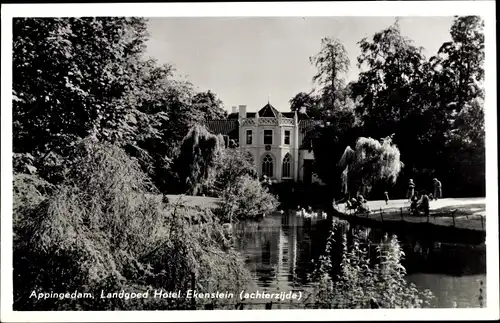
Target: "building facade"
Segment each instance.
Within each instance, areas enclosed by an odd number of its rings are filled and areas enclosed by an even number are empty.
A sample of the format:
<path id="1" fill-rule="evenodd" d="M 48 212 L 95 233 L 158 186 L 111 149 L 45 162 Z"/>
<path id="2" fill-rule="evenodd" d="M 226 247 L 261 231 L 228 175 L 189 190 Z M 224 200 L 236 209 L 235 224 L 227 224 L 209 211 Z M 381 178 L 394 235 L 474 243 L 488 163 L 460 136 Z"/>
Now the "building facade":
<path id="1" fill-rule="evenodd" d="M 237 142 L 238 149 L 251 154 L 257 166 L 259 176 L 266 176 L 278 182 L 289 181 L 308 183 L 322 183 L 312 171 L 312 165 L 314 157 L 310 144 L 305 142 L 306 134 L 315 125 L 315 121 L 309 118 L 306 113 L 296 112 L 279 112 L 269 103 L 257 112 L 247 112 L 247 106 L 232 107 L 232 112 L 226 120 L 216 120 L 207 122 L 207 127 L 213 134 L 221 134 L 231 140 Z"/>

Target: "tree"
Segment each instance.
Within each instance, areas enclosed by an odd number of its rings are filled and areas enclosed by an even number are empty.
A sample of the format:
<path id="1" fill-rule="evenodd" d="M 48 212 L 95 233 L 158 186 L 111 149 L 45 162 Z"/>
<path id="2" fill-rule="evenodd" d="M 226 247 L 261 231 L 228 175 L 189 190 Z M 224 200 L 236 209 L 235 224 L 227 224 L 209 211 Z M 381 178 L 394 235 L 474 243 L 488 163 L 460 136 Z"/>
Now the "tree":
<path id="1" fill-rule="evenodd" d="M 440 71 L 443 76 L 446 76 L 448 89 L 447 97 L 448 101 L 448 108 L 460 112 L 464 107 L 466 103 L 478 97 L 483 97 L 483 91 L 481 84 L 484 79 L 484 35 L 482 31 L 484 23 L 480 17 L 476 16 L 464 16 L 460 17 L 455 17 L 450 32 L 453 41 L 445 43 L 440 47 L 435 65 L 439 65 Z"/>
<path id="2" fill-rule="evenodd" d="M 424 75 L 423 66 L 424 57 L 421 53 L 422 48 L 415 47 L 412 41 L 402 36 L 397 21 L 394 25 L 374 35 L 371 42 L 365 38 L 360 41 L 361 53 L 358 59 L 358 68 L 368 68 L 360 73 L 358 81 L 352 85 L 352 93 L 354 99 L 358 99 L 357 112 L 361 117 L 368 132 L 380 137 L 384 132 L 395 132 L 399 137 L 400 133 L 398 126 L 407 126 L 407 118 L 414 118 L 414 111 L 423 109 L 416 104 L 420 90 L 418 84 Z"/>
<path id="3" fill-rule="evenodd" d="M 340 175 L 343 169 L 336 166 L 336 162 L 341 158 L 344 147 L 354 142 L 359 136 L 359 129 L 356 124 L 355 115 L 353 110 L 336 110 L 323 116 L 323 122 L 315 127 L 306 134 L 306 140 L 310 140 L 312 144 L 312 148 L 315 158 L 313 167 L 315 171 L 324 183 L 328 184 L 335 188 L 340 186 Z M 334 192 L 338 190 L 333 189 Z"/>
<path id="4" fill-rule="evenodd" d="M 61 153 L 75 141 L 92 133 L 105 140 L 119 140 L 130 128 L 126 117 L 132 108 L 126 95 L 129 88 L 135 86 L 134 66 L 137 59 L 144 51 L 147 34 L 145 20 L 136 18 L 96 18 L 23 18 L 13 19 L 13 113 L 14 151 L 22 153 L 27 152 L 44 157 L 50 152 Z"/>
<path id="5" fill-rule="evenodd" d="M 180 148 L 180 152 L 173 166 L 179 180 L 179 189 L 192 195 L 197 195 L 202 187 L 203 183 L 208 179 L 210 170 L 214 167 L 218 155 L 224 144 L 220 142 L 217 136 L 210 133 L 204 126 L 197 124 L 193 126 L 185 137 Z"/>
<path id="6" fill-rule="evenodd" d="M 342 169 L 343 189 L 346 194 L 351 193 L 367 195 L 372 187 L 378 182 L 382 181 L 391 184 L 395 183 L 403 166 L 400 160 L 400 154 L 399 150 L 392 142 L 392 137 L 385 137 L 380 141 L 370 138 L 359 137 L 357 141 L 354 149 L 347 147 L 337 165 Z"/>
<path id="7" fill-rule="evenodd" d="M 299 92 L 301 93 L 296 94 L 293 98 L 289 100 L 290 106 L 290 110 L 293 112 L 297 111 L 298 112 L 304 112 L 308 114 L 312 118 L 318 118 L 321 114 L 321 108 L 319 103 L 318 98 L 311 93 Z"/>
<path id="8" fill-rule="evenodd" d="M 192 100 L 192 104 L 194 109 L 199 110 L 202 114 L 204 120 L 214 120 L 225 119 L 227 116 L 227 111 L 223 108 L 223 104 L 221 100 L 217 98 L 215 94 L 209 90 L 210 91 L 204 92 L 200 92 L 195 95 Z"/>
<path id="9" fill-rule="evenodd" d="M 345 47 L 336 39 L 326 37 L 321 40 L 321 48 L 319 53 L 314 56 L 310 57 L 310 61 L 318 70 L 313 78 L 313 82 L 316 82 L 319 87 L 324 108 L 330 109 L 334 109 L 338 99 L 343 100 L 343 92 L 345 85 L 345 75 L 348 71 L 350 63 Z"/>
<path id="10" fill-rule="evenodd" d="M 358 59 L 358 66 L 363 69 L 358 79 L 351 87 L 353 98 L 356 102 L 356 113 L 362 123 L 363 130 L 362 135 L 377 138 L 385 137 L 389 133 L 394 133 L 401 153 L 405 158 L 406 166 L 402 175 L 407 178 L 412 178 L 421 183 L 430 182 L 434 174 L 436 161 L 441 160 L 444 140 L 444 130 L 446 117 L 433 104 L 435 93 L 430 89 L 433 83 L 431 69 L 422 53 L 422 48 L 415 45 L 413 41 L 401 35 L 398 21 L 392 25 L 376 34 L 369 41 L 366 37 L 360 41 L 361 53 Z M 404 192 L 402 188 L 397 192 Z"/>
<path id="11" fill-rule="evenodd" d="M 443 162 L 436 166 L 437 172 L 449 186 L 449 194 L 464 196 L 474 195 L 485 196 L 485 158 L 484 105 L 484 36 L 483 31 L 484 23 L 480 17 L 474 16 L 456 16 L 450 29 L 451 41 L 443 44 L 435 57 L 431 58 L 429 63 L 432 69 L 432 83 L 429 89 L 434 95 L 433 100 L 435 115 L 439 117 L 440 122 L 434 124 L 442 124 L 439 130 L 442 134 L 442 143 L 438 146 L 443 152 Z"/>

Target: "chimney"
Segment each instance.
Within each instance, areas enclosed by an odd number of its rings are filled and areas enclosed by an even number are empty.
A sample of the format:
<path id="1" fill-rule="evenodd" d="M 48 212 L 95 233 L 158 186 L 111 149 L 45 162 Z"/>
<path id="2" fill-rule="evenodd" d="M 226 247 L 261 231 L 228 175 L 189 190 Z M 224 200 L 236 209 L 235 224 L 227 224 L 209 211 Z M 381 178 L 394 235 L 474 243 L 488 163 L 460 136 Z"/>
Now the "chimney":
<path id="1" fill-rule="evenodd" d="M 238 107 L 236 106 L 232 106 L 232 113 L 237 113 L 238 111 Z"/>
<path id="2" fill-rule="evenodd" d="M 241 119 L 246 118 L 246 107 L 248 106 L 244 105 L 239 105 L 239 118 Z"/>

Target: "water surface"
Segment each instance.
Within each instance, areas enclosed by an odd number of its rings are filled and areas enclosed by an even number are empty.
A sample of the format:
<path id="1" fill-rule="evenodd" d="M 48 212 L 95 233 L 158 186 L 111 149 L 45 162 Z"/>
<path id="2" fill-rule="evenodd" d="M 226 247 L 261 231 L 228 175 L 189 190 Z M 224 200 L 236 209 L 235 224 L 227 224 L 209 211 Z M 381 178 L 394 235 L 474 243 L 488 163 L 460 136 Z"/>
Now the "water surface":
<path id="1" fill-rule="evenodd" d="M 307 219 L 295 215 L 295 210 L 282 215 L 278 213 L 267 217 L 259 222 L 243 222 L 235 224 L 233 232 L 235 239 L 235 246 L 240 252 L 252 274 L 255 285 L 252 289 L 271 292 L 292 291 L 311 291 L 308 276 L 314 269 L 314 262 L 324 252 L 326 240 L 330 229 L 331 220 L 319 218 Z M 420 288 L 430 289 L 436 297 L 432 306 L 441 308 L 458 307 L 480 307 L 480 280 L 486 285 L 485 245 L 463 245 L 442 243 L 438 241 L 430 241 L 423 237 L 415 237 L 409 232 L 386 232 L 381 229 L 353 225 L 350 229 L 359 232 L 372 242 L 380 241 L 387 234 L 396 234 L 401 242 L 406 256 L 403 264 L 408 271 L 407 280 L 414 283 Z M 483 289 L 483 297 L 487 293 Z"/>

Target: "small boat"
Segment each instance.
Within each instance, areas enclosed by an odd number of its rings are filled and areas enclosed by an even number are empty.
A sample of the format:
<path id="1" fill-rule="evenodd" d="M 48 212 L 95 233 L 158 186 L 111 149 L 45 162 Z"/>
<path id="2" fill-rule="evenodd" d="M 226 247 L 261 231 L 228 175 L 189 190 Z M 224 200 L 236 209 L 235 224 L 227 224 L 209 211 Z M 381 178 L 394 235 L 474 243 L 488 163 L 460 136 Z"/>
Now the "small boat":
<path id="1" fill-rule="evenodd" d="M 322 218 L 327 218 L 327 213 L 323 211 L 320 212 Z"/>
<path id="2" fill-rule="evenodd" d="M 285 211 L 281 210 L 278 212 L 282 215 L 285 213 L 283 212 Z"/>

